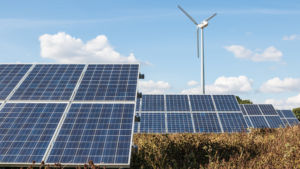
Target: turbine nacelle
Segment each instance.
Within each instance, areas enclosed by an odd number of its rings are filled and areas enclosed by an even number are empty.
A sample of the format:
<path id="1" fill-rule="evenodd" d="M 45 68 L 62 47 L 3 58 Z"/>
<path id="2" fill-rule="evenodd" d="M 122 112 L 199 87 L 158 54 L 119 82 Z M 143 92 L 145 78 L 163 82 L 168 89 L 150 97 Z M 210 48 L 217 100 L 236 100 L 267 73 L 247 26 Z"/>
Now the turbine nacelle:
<path id="1" fill-rule="evenodd" d="M 196 26 L 199 28 L 203 28 L 207 26 L 208 26 L 208 22 L 204 20 L 205 21 L 203 21 L 199 24 Z"/>

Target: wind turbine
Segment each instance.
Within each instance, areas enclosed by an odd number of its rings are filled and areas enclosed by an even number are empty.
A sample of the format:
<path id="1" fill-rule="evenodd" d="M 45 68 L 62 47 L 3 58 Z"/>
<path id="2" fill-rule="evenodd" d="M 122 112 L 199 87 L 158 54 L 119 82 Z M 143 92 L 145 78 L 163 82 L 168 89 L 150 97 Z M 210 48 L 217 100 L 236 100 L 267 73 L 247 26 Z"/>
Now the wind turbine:
<path id="1" fill-rule="evenodd" d="M 204 70 L 204 43 L 203 30 L 207 25 L 208 27 L 208 21 L 213 18 L 213 17 L 217 15 L 217 13 L 214 14 L 208 18 L 202 21 L 201 23 L 197 24 L 197 22 L 186 12 L 178 5 L 179 9 L 189 17 L 192 22 L 196 24 L 197 28 L 197 47 L 198 59 L 199 57 L 199 28 L 201 28 L 201 73 L 202 77 L 201 75 L 202 94 L 205 94 L 205 87 Z"/>

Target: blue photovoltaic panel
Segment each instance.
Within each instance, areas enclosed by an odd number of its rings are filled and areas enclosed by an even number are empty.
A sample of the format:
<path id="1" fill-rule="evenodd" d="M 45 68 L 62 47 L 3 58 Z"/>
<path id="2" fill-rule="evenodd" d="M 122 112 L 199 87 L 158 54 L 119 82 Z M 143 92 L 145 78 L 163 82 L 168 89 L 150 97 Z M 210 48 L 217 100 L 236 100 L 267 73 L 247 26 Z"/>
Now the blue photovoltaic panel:
<path id="1" fill-rule="evenodd" d="M 257 106 L 259 106 L 261 110 L 264 115 L 278 115 L 274 108 L 271 104 L 260 104 Z"/>
<path id="2" fill-rule="evenodd" d="M 246 133 L 246 130 L 248 127 L 246 123 L 242 114 L 243 113 L 219 113 L 220 120 L 222 124 L 223 130 L 225 132 L 229 132 L 229 133 L 234 132 L 238 132 L 245 131 Z"/>
<path id="3" fill-rule="evenodd" d="M 50 142 L 62 115 L 67 105 L 68 104 L 62 103 L 17 103 L 6 103 L 0 112 L 0 159 L 1 163 L 30 163 L 34 160 L 38 163 L 40 163 Z"/>
<path id="4" fill-rule="evenodd" d="M 143 95 L 142 97 L 142 101 L 141 105 L 142 103 L 141 111 L 165 111 L 164 104 L 164 95 Z"/>
<path id="5" fill-rule="evenodd" d="M 244 116 L 246 122 L 248 126 L 249 127 L 253 127 L 248 116 Z"/>
<path id="6" fill-rule="evenodd" d="M 285 126 L 289 125 L 288 121 L 285 119 L 281 119 L 284 124 L 284 126 Z"/>
<path id="7" fill-rule="evenodd" d="M 131 138 L 134 113 L 134 104 L 77 104 L 73 103 L 70 109 L 58 135 L 46 163 L 87 163 L 90 159 L 95 163 L 104 163 L 109 164 L 124 163 L 128 164 L 130 157 Z"/>
<path id="8" fill-rule="evenodd" d="M 188 96 L 186 95 L 166 95 L 166 103 L 167 111 L 190 111 L 188 99 Z"/>
<path id="9" fill-rule="evenodd" d="M 247 115 L 247 114 L 243 106 L 244 105 L 239 105 L 239 106 L 242 111 L 243 115 Z"/>
<path id="10" fill-rule="evenodd" d="M 135 122 L 134 125 L 134 133 L 138 133 L 138 126 L 139 122 Z M 139 116 L 139 113 L 136 113 L 136 116 Z"/>
<path id="11" fill-rule="evenodd" d="M 137 98 L 136 105 L 136 111 L 139 111 L 140 107 L 140 103 L 141 99 L 139 98 Z"/>
<path id="12" fill-rule="evenodd" d="M 284 118 L 284 117 L 281 111 L 280 110 L 276 110 L 277 113 L 279 114 L 280 118 Z"/>
<path id="13" fill-rule="evenodd" d="M 292 126 L 300 124 L 298 123 L 300 122 L 296 119 L 287 119 L 288 123 Z"/>
<path id="14" fill-rule="evenodd" d="M 279 128 L 280 126 L 284 128 L 285 126 L 283 122 L 282 121 L 279 116 L 265 116 L 265 117 L 267 121 L 270 126 L 270 128 Z"/>
<path id="15" fill-rule="evenodd" d="M 292 111 L 290 110 L 282 110 L 280 111 L 284 114 L 285 118 L 296 118 L 296 117 Z"/>
<path id="16" fill-rule="evenodd" d="M 253 127 L 256 128 L 269 128 L 269 127 L 263 116 L 249 116 L 251 121 L 252 121 L 253 126 L 254 125 Z"/>
<path id="17" fill-rule="evenodd" d="M 83 69 L 85 65 L 79 65 L 57 64 L 37 64 L 13 95 L 9 100 L 69 100 L 80 77 Z"/>
<path id="18" fill-rule="evenodd" d="M 168 133 L 178 133 L 189 132 L 193 133 L 193 127 L 191 118 L 191 114 L 189 113 L 167 113 L 167 119 Z"/>
<path id="19" fill-rule="evenodd" d="M 79 101 L 79 100 L 92 101 L 96 100 L 99 101 L 107 100 L 108 101 L 135 101 L 138 75 L 139 65 L 137 64 L 98 64 L 96 65 L 89 65 L 85 73 L 78 90 L 74 99 L 74 100 Z"/>
<path id="20" fill-rule="evenodd" d="M 1 64 L 0 67 L 0 100 L 5 100 L 17 85 L 30 68 L 33 65 L 31 64 Z"/>
<path id="21" fill-rule="evenodd" d="M 234 95 L 213 95 L 213 98 L 216 105 L 217 110 L 220 111 L 241 111 L 239 107 L 238 103 Z"/>
<path id="22" fill-rule="evenodd" d="M 212 99 L 211 95 L 189 95 L 191 104 L 191 107 L 192 111 L 215 111 L 214 105 Z"/>
<path id="23" fill-rule="evenodd" d="M 221 129 L 218 119 L 217 114 L 215 113 L 193 113 L 193 116 L 195 128 L 195 132 L 197 133 L 201 133 L 205 132 L 208 133 L 220 133 L 222 132 Z"/>
<path id="24" fill-rule="evenodd" d="M 254 105 L 248 104 L 247 105 L 243 105 L 245 109 L 246 110 L 248 115 L 262 115 L 261 111 L 259 109 L 258 105 Z"/>
<path id="25" fill-rule="evenodd" d="M 166 133 L 165 120 L 165 113 L 141 113 L 140 131 L 140 133 L 144 133 L 142 132 L 149 133 Z"/>

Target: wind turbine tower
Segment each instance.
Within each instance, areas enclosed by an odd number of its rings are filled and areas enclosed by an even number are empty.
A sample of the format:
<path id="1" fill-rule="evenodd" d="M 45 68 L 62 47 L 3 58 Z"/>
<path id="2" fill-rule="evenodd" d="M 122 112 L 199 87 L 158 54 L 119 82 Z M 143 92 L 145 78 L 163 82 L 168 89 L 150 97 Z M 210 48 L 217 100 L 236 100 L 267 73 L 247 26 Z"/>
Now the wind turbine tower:
<path id="1" fill-rule="evenodd" d="M 204 70 L 204 41 L 203 30 L 207 25 L 208 27 L 208 21 L 214 17 L 217 13 L 214 14 L 208 18 L 202 21 L 201 23 L 197 24 L 197 22 L 186 12 L 178 5 L 179 9 L 189 17 L 192 22 L 196 24 L 197 28 L 197 49 L 198 59 L 199 57 L 199 28 L 201 28 L 201 76 L 201 93 L 204 94 L 205 94 L 205 87 Z"/>

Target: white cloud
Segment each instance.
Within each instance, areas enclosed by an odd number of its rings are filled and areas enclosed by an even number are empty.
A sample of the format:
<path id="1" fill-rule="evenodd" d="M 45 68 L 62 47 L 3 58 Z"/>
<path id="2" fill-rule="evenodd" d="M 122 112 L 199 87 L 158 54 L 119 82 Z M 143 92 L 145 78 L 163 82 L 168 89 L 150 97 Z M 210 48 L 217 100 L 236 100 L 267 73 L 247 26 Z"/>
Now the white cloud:
<path id="1" fill-rule="evenodd" d="M 281 80 L 277 77 L 272 79 L 271 79 L 266 82 L 265 81 L 261 87 L 260 86 L 260 91 L 266 93 L 276 93 L 287 92 L 300 91 L 300 78 L 286 78 L 282 80 Z"/>
<path id="2" fill-rule="evenodd" d="M 300 107 L 300 93 L 299 95 L 287 98 L 287 99 L 276 100 L 274 99 L 268 99 L 264 102 L 267 104 L 271 104 L 277 109 L 291 109 L 295 108 Z"/>
<path id="3" fill-rule="evenodd" d="M 190 81 L 186 84 L 189 86 L 195 86 L 199 84 L 198 82 L 191 80 L 193 81 Z"/>
<path id="4" fill-rule="evenodd" d="M 127 56 L 122 55 L 114 50 L 114 48 L 110 45 L 106 36 L 104 35 L 100 35 L 84 44 L 80 38 L 76 39 L 75 37 L 72 37 L 64 32 L 60 32 L 54 35 L 45 34 L 39 37 L 41 50 L 40 54 L 44 58 L 49 58 L 54 60 L 60 63 L 139 63 L 147 65 L 151 65 L 150 63 L 141 61 L 135 58 L 132 52 Z"/>
<path id="5" fill-rule="evenodd" d="M 248 79 L 246 76 L 232 77 L 228 77 L 222 76 L 217 79 L 213 85 L 207 85 L 205 86 L 205 90 L 207 94 L 238 94 L 247 93 L 247 92 L 252 90 L 253 81 L 252 79 Z M 183 94 L 200 94 L 201 92 L 201 88 L 199 85 L 198 87 L 185 90 L 182 91 Z"/>
<path id="6" fill-rule="evenodd" d="M 144 94 L 161 94 L 165 93 L 165 91 L 170 89 L 173 87 L 167 82 L 161 81 L 155 82 L 151 80 L 149 81 L 139 81 L 138 83 L 138 87 L 139 91 L 143 93 Z"/>
<path id="7" fill-rule="evenodd" d="M 233 45 L 231 46 L 225 46 L 225 49 L 228 51 L 233 52 L 235 57 L 238 58 L 243 58 L 250 59 L 256 62 L 263 61 L 280 61 L 282 56 L 283 55 L 281 51 L 277 50 L 275 47 L 271 46 L 267 48 L 261 53 L 255 53 L 249 49 L 246 49 L 245 47 L 237 45 Z"/>
<path id="8" fill-rule="evenodd" d="M 292 40 L 297 39 L 295 38 L 299 39 L 299 37 L 299 36 L 295 34 L 290 36 L 289 37 L 285 35 L 283 38 L 283 40 Z M 298 38 L 297 38 L 297 37 L 298 37 Z"/>

